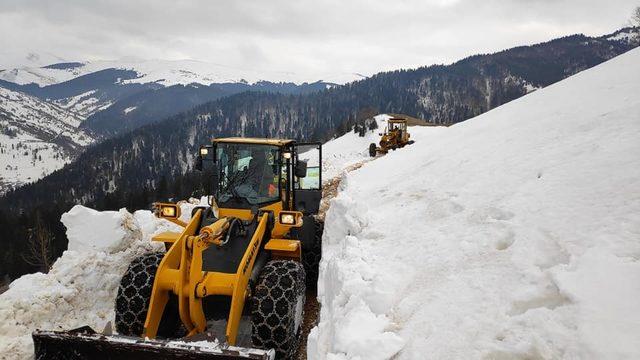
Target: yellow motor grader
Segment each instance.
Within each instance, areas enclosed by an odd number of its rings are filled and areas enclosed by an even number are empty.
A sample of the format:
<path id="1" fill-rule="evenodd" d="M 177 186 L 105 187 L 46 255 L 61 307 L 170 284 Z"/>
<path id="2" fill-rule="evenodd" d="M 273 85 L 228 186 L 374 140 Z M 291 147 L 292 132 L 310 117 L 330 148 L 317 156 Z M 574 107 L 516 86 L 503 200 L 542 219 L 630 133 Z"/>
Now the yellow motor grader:
<path id="1" fill-rule="evenodd" d="M 206 359 L 287 359 L 294 356 L 300 339 L 307 278 L 315 282 L 320 254 L 322 223 L 316 219 L 321 198 L 321 170 L 322 152 L 320 143 L 299 143 L 289 140 L 240 138 L 220 138 L 201 148 L 194 166 L 210 179 L 213 190 L 208 206 L 198 206 L 193 209 L 189 220 L 185 220 L 179 204 L 155 203 L 155 214 L 180 226 L 181 232 L 167 232 L 156 235 L 152 240 L 164 243 L 167 251 L 147 254 L 133 260 L 122 278 L 115 302 L 115 327 L 117 335 L 96 333 L 87 327 L 64 332 L 36 331 L 33 335 L 36 359 Z"/>
<path id="2" fill-rule="evenodd" d="M 374 157 L 378 154 L 386 154 L 390 150 L 394 150 L 414 143 L 414 141 L 410 139 L 410 135 L 408 132 L 408 128 L 407 119 L 395 117 L 388 120 L 388 124 L 383 133 L 380 133 L 381 138 L 378 147 L 375 143 L 371 143 L 369 147 L 369 156 Z"/>

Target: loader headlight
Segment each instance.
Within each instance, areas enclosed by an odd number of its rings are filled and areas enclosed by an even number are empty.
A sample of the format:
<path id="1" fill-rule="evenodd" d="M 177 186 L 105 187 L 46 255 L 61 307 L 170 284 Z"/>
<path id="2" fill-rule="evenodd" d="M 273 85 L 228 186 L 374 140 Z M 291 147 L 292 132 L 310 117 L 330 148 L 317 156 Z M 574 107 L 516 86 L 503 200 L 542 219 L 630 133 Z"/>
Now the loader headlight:
<path id="1" fill-rule="evenodd" d="M 162 216 L 165 217 L 175 217 L 176 213 L 176 209 L 172 207 L 163 207 L 162 210 Z"/>
<path id="2" fill-rule="evenodd" d="M 303 216 L 301 212 L 293 211 L 282 211 L 279 216 L 279 223 L 283 225 L 288 226 L 297 227 L 302 226 L 302 216 Z"/>
<path id="3" fill-rule="evenodd" d="M 280 221 L 283 225 L 284 224 L 290 225 L 295 224 L 295 216 L 292 214 L 282 214 L 280 217 Z"/>
<path id="4" fill-rule="evenodd" d="M 200 148 L 200 155 L 204 156 L 208 155 L 208 148 L 202 147 L 204 148 Z"/>
<path id="5" fill-rule="evenodd" d="M 180 209 L 177 204 L 163 203 L 154 203 L 154 212 L 156 216 L 161 218 L 176 219 L 180 217 Z"/>
<path id="6" fill-rule="evenodd" d="M 292 155 L 290 152 L 284 152 L 283 155 L 284 158 L 287 159 L 291 159 Z"/>

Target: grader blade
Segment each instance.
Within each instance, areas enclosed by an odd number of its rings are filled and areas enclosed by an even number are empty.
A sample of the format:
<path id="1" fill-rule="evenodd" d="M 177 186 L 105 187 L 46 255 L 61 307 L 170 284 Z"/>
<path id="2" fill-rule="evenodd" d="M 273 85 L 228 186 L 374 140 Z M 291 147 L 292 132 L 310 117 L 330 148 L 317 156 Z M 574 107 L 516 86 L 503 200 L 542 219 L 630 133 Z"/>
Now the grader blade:
<path id="1" fill-rule="evenodd" d="M 214 359 L 218 360 L 257 359 L 263 360 L 274 359 L 276 353 L 272 350 L 265 350 L 217 345 L 213 342 L 202 341 L 194 342 L 171 340 L 147 340 L 131 337 L 99 334 L 87 327 L 69 331 L 37 331 L 32 334 L 35 348 L 35 360 L 74 360 L 78 359 L 99 360 L 124 359 L 156 360 L 163 359 L 176 359 L 195 360 Z"/>

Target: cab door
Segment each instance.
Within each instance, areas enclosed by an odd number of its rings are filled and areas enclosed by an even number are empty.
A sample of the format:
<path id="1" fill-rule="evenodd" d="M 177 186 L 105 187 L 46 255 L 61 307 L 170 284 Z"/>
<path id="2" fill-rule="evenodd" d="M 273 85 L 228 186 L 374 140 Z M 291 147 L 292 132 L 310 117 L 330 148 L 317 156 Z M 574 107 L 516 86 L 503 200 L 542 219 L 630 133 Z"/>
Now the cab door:
<path id="1" fill-rule="evenodd" d="M 408 142 L 409 137 L 408 135 L 407 126 L 407 122 L 405 121 L 401 123 L 402 138 L 401 141 L 404 143 Z"/>
<path id="2" fill-rule="evenodd" d="M 299 166 L 298 164 L 303 162 L 306 163 L 306 176 L 302 177 L 295 176 L 294 182 L 293 201 L 295 210 L 303 212 L 306 215 L 314 215 L 318 213 L 322 196 L 322 143 L 296 143 L 294 146 L 294 169 Z"/>

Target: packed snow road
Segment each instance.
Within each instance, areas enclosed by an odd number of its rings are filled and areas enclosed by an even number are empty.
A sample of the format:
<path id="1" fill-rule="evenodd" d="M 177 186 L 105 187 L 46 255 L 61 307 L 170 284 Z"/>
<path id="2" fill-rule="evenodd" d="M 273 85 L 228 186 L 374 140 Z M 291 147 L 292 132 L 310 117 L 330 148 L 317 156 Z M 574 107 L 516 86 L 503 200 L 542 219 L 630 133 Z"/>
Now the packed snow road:
<path id="1" fill-rule="evenodd" d="M 308 338 L 309 359 L 640 359 L 640 312 L 637 307 L 640 289 L 640 48 L 550 87 L 543 89 L 468 121 L 448 128 L 413 128 L 414 146 L 391 153 L 345 176 L 327 214 L 319 282 L 320 322 Z"/>

